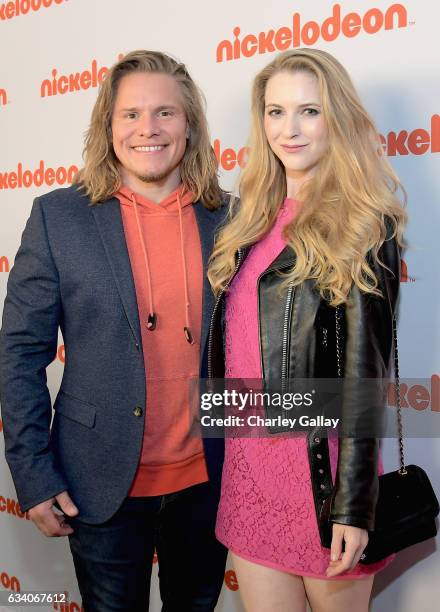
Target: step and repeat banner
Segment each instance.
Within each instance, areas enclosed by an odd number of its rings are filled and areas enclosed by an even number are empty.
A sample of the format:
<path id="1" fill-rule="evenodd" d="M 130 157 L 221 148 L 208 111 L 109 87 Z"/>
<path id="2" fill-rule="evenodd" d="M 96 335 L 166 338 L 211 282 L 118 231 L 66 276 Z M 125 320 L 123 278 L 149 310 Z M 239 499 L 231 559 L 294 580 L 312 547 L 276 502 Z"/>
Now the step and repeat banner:
<path id="1" fill-rule="evenodd" d="M 349 70 L 365 104 L 378 125 L 384 151 L 408 191 L 408 248 L 402 267 L 400 334 L 401 376 L 419 380 L 402 388 L 403 416 L 431 419 L 433 435 L 428 438 L 410 438 L 407 442 L 407 461 L 425 467 L 436 489 L 440 492 L 440 450 L 436 434 L 440 424 L 439 279 L 438 271 L 440 124 L 440 58 L 437 51 L 440 5 L 428 0 L 407 0 L 397 3 L 381 0 L 331 2 L 326 0 L 276 0 L 170 1 L 125 0 L 121 3 L 104 0 L 14 0 L 0 3 L 0 304 L 6 295 L 7 280 L 34 197 L 70 183 L 81 162 L 83 139 L 98 89 L 110 66 L 126 52 L 141 48 L 165 51 L 186 63 L 192 75 L 205 93 L 213 146 L 218 158 L 222 186 L 233 190 L 239 172 L 246 162 L 250 91 L 253 76 L 280 51 L 310 45 L 333 53 Z M 45 539 L 20 509 L 3 452 L 2 423 L 0 419 L 0 589 L 15 592 L 31 590 L 69 591 L 69 606 L 54 605 L 41 609 L 81 610 L 81 602 L 66 539 Z M 395 562 L 375 578 L 373 609 L 378 612 L 436 610 L 440 596 L 440 556 L 434 539 L 400 553 Z M 238 581 L 229 562 L 218 611 L 241 612 Z M 56 394 L 62 375 L 64 359 L 63 339 L 60 335 L 58 356 L 47 372 L 52 397 Z M 387 470 L 397 467 L 397 440 L 384 441 L 384 462 Z M 153 573 L 151 611 L 160 610 L 156 562 Z"/>

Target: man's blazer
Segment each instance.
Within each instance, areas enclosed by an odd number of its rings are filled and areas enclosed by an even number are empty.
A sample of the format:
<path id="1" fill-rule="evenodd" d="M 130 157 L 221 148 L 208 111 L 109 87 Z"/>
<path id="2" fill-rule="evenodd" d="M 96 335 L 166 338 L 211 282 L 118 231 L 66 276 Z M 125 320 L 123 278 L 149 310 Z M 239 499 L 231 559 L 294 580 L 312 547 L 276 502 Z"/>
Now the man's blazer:
<path id="1" fill-rule="evenodd" d="M 146 386 L 139 318 L 134 284 L 118 200 L 113 198 L 101 204 L 90 206 L 90 201 L 76 186 L 54 191 L 35 200 L 9 279 L 0 335 L 0 386 L 6 455 L 22 511 L 67 490 L 79 509 L 81 519 L 91 523 L 102 523 L 114 514 L 127 494 L 136 470 L 142 446 L 146 399 Z M 225 206 L 211 212 L 199 201 L 193 205 L 199 229 L 204 269 L 201 350 L 203 354 L 213 305 L 213 297 L 206 275 L 207 262 L 213 247 L 214 234 L 225 213 Z M 46 382 L 46 368 L 56 356 L 59 327 L 62 332 L 65 348 L 65 365 L 61 385 L 54 406 L 53 423 L 50 397 Z M 206 458 L 211 482 L 216 483 L 220 480 L 223 448 L 222 440 L 204 440 Z M 201 354 L 202 374 L 205 369 L 205 357 Z"/>

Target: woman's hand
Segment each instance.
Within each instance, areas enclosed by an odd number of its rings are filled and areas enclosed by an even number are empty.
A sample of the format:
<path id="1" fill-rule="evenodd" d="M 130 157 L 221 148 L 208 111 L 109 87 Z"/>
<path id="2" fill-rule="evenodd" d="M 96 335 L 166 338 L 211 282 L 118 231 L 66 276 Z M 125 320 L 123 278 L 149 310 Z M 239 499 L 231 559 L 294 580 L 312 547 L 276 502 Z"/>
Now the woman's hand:
<path id="1" fill-rule="evenodd" d="M 337 523 L 333 523 L 332 533 L 331 554 L 331 558 L 330 563 L 326 571 L 326 576 L 331 577 L 336 576 L 353 569 L 358 562 L 368 542 L 368 534 L 367 530 L 347 525 Z M 342 553 L 342 547 L 344 541 L 346 547 Z"/>

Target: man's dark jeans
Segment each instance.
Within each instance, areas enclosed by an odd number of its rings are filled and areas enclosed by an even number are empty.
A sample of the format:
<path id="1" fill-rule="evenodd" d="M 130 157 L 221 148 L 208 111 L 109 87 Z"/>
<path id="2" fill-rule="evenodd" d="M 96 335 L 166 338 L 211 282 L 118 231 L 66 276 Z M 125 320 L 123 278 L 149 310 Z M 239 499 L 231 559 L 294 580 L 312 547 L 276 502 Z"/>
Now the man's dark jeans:
<path id="1" fill-rule="evenodd" d="M 94 525 L 81 522 L 79 518 L 68 519 L 75 531 L 69 538 L 79 587 L 85 612 L 146 612 L 148 608 L 152 562 L 155 548 L 158 556 L 160 592 L 163 604 L 162 612 L 210 612 L 214 610 L 222 587 L 227 551 L 215 538 L 214 529 L 220 488 L 204 482 L 176 493 L 154 497 L 127 498 L 114 516 L 104 524 Z"/>

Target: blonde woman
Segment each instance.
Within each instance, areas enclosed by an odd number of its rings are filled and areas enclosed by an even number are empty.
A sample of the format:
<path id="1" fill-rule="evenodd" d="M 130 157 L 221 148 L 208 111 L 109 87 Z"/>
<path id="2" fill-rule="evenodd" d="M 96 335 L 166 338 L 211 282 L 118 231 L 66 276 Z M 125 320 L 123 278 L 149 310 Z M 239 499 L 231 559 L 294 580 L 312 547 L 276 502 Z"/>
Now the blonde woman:
<path id="1" fill-rule="evenodd" d="M 399 290 L 400 256 L 406 214 L 396 194 L 400 184 L 383 155 L 377 131 L 362 104 L 344 67 L 330 54 L 316 49 L 300 49 L 280 54 L 256 76 L 253 86 L 250 156 L 239 182 L 240 204 L 232 203 L 230 221 L 219 234 L 210 264 L 209 277 L 218 299 L 210 330 L 210 377 L 271 380 L 336 376 L 341 369 L 346 379 L 386 378 L 392 347 L 392 321 Z M 221 503 L 217 521 L 217 538 L 230 549 L 245 607 L 249 612 L 305 610 L 307 599 L 314 612 L 367 612 L 374 575 L 391 561 L 391 557 L 372 565 L 358 564 L 374 522 L 380 464 L 377 438 L 324 438 L 318 429 L 298 437 L 274 436 L 226 439 Z M 321 545 L 318 517 L 323 503 L 331 494 L 330 519 L 333 524 L 331 550 Z M 361 384 L 344 385 L 343 406 L 350 406 L 352 422 L 361 417 Z M 225 361 L 221 336 L 222 322 L 225 328 Z"/>

